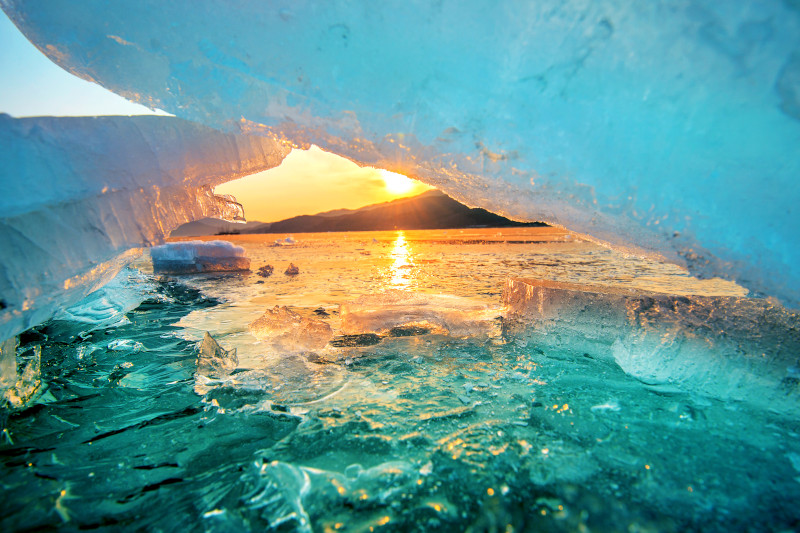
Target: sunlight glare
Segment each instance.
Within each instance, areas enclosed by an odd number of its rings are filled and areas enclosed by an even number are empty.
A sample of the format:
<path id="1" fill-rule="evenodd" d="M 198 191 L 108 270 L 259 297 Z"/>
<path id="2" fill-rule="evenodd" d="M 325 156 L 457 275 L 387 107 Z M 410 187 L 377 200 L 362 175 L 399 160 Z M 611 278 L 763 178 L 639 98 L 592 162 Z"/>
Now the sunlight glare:
<path id="1" fill-rule="evenodd" d="M 389 287 L 396 289 L 407 290 L 411 284 L 411 276 L 409 270 L 414 267 L 414 261 L 403 231 L 398 231 L 393 245 L 393 249 L 390 256 L 395 260 L 389 269 L 390 276 Z"/>
<path id="2" fill-rule="evenodd" d="M 393 194 L 404 194 L 410 192 L 414 187 L 416 183 L 413 179 L 407 177 L 381 168 L 379 171 L 385 183 L 387 191 Z"/>

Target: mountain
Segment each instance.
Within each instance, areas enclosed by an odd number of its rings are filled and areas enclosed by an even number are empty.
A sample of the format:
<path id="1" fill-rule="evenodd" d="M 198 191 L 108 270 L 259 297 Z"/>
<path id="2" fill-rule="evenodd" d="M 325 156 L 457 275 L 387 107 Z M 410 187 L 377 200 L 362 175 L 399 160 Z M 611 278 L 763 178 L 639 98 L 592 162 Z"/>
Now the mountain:
<path id="1" fill-rule="evenodd" d="M 230 222 L 212 218 L 204 218 L 199 220 L 184 224 L 175 229 L 170 235 L 172 237 L 179 237 L 202 236 L 224 234 L 253 232 L 248 230 L 264 225 L 264 223 L 257 221 L 248 222 L 243 224 Z"/>
<path id="2" fill-rule="evenodd" d="M 201 235 L 201 233 L 187 233 L 187 231 L 208 231 L 204 235 L 217 234 L 221 231 L 237 230 L 241 233 L 298 233 L 389 230 L 400 229 L 410 230 L 419 229 L 445 229 L 479 227 L 542 226 L 546 225 L 538 222 L 528 223 L 516 222 L 480 208 L 469 208 L 437 190 L 433 190 L 411 198 L 405 198 L 355 209 L 339 209 L 312 215 L 302 215 L 271 223 L 250 222 L 246 225 L 238 225 L 207 219 L 184 225 L 174 231 L 171 236 Z M 208 223 L 209 220 L 220 223 L 215 225 Z"/>

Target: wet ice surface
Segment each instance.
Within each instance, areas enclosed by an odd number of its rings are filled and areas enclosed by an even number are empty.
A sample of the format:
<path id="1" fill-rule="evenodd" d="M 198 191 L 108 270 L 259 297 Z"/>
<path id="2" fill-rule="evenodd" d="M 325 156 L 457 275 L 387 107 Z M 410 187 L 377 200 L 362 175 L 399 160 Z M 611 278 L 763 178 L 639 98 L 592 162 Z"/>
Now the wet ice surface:
<path id="1" fill-rule="evenodd" d="M 545 277 L 563 281 L 687 287 L 674 270 L 573 242 L 527 244 L 450 242 L 439 233 L 348 236 L 294 236 L 295 244 L 274 247 L 273 240 L 243 242 L 255 268 L 270 262 L 277 273 L 266 279 L 254 274 L 220 274 L 141 281 L 144 302 L 114 327 L 88 331 L 85 323 L 61 320 L 43 327 L 41 402 L 11 415 L 6 423 L 11 440 L 0 447 L 4 531 L 42 527 L 229 531 L 264 529 L 328 531 L 411 530 L 481 531 L 528 530 L 759 530 L 790 529 L 800 518 L 800 423 L 797 412 L 646 381 L 625 372 L 608 345 L 559 342 L 512 328 L 491 328 L 482 322 L 469 331 L 440 328 L 455 307 L 488 313 L 488 324 L 498 323 L 503 285 L 508 274 Z M 278 327 L 247 329 L 270 310 L 271 322 L 291 328 L 305 320 L 329 324 L 334 335 L 330 343 L 297 346 L 273 341 L 286 331 Z M 238 350 L 239 367 L 232 372 L 198 372 L 199 343 L 208 330 L 224 351 Z M 381 311 L 388 327 L 345 331 L 337 303 L 358 302 L 360 312 Z M 396 319 L 413 297 L 426 305 L 405 323 Z M 784 395 L 796 394 L 798 376 L 785 369 Z M 22 355 L 31 353 L 42 336 L 22 338 Z M 226 354 L 212 346 L 205 353 L 227 366 Z M 281 274 L 291 261 L 301 269 L 298 277 Z M 378 287 L 394 290 L 381 306 Z M 544 240 L 540 238 L 512 236 L 506 240 Z"/>

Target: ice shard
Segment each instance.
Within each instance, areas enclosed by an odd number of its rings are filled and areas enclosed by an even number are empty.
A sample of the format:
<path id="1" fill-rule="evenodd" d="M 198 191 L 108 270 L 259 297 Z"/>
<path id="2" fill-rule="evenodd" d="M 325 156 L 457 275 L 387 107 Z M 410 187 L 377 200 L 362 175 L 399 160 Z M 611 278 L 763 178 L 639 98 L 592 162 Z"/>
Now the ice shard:
<path id="1" fill-rule="evenodd" d="M 260 339 L 273 350 L 284 353 L 291 353 L 323 349 L 333 335 L 332 328 L 328 323 L 314 318 L 304 317 L 284 306 L 277 306 L 266 310 L 263 315 L 258 318 L 249 325 L 249 329 L 253 335 Z"/>
<path id="2" fill-rule="evenodd" d="M 168 117 L 14 118 L 0 114 L 0 214 L 0 339 L 6 339 L 52 316 L 55 311 L 70 306 L 112 278 L 119 268 L 137 253 L 136 249 L 161 242 L 170 231 L 184 222 L 208 215 L 231 219 L 241 215 L 241 207 L 230 198 L 213 195 L 213 185 L 278 165 L 290 149 L 277 139 L 266 137 L 246 137 L 220 133 L 207 127 Z"/>
<path id="3" fill-rule="evenodd" d="M 5 340 L 0 345 L 0 393 L 4 392 L 10 387 L 14 385 L 17 377 L 16 350 L 18 342 L 17 338 L 13 337 Z"/>
<path id="4" fill-rule="evenodd" d="M 752 0 L 724 4 L 713 0 L 626 2 L 569 0 L 513 1 L 491 6 L 481 2 L 415 0 L 401 3 L 287 1 L 272 3 L 204 0 L 190 4 L 127 0 L 122 3 L 2 0 L 2 8 L 30 40 L 62 67 L 135 101 L 227 131 L 284 136 L 302 147 L 312 143 L 358 161 L 411 175 L 438 187 L 458 200 L 516 218 L 547 221 L 619 246 L 659 253 L 702 276 L 721 275 L 796 306 L 800 303 L 800 252 L 795 231 L 800 190 L 795 184 L 800 168 L 800 9 L 794 0 Z"/>
<path id="5" fill-rule="evenodd" d="M 41 347 L 37 345 L 33 347 L 29 354 L 24 358 L 22 366 L 18 369 L 17 365 L 18 353 L 18 339 L 14 337 L 0 343 L 0 409 L 12 408 L 17 409 L 24 407 L 39 393 L 42 383 L 40 374 L 41 362 Z M 2 433 L 5 439 L 9 437 L 5 427 Z"/>
<path id="6" fill-rule="evenodd" d="M 221 378 L 228 375 L 235 370 L 238 365 L 238 360 L 236 347 L 230 350 L 223 349 L 216 340 L 206 331 L 203 340 L 198 344 L 197 367 L 197 373 L 206 376 L 214 378 Z"/>

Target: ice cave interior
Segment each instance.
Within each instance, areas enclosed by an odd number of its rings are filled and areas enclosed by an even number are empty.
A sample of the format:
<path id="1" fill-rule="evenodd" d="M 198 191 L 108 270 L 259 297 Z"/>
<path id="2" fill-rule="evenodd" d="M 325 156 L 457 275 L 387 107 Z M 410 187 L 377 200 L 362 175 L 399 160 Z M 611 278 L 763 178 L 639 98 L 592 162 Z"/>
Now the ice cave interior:
<path id="1" fill-rule="evenodd" d="M 493 487 L 450 483 L 469 505 L 509 493 L 525 506 L 535 493 L 537 517 L 564 511 L 556 496 L 542 501 L 540 487 L 589 509 L 612 529 L 644 500 L 646 514 L 702 529 L 729 531 L 751 519 L 796 526 L 797 439 L 800 249 L 797 233 L 800 186 L 800 3 L 796 0 L 652 0 L 428 1 L 198 0 L 191 2 L 70 0 L 0 0 L 1 9 L 41 52 L 68 72 L 170 116 L 0 117 L 0 384 L 10 405 L 20 407 L 45 363 L 61 356 L 57 342 L 27 344 L 28 365 L 17 368 L 18 335 L 53 317 L 72 324 L 73 359 L 60 359 L 70 373 L 100 353 L 108 370 L 93 383 L 92 372 L 73 372 L 65 379 L 99 392 L 75 398 L 93 410 L 80 424 L 55 415 L 32 432 L 60 423 L 59 457 L 73 454 L 75 468 L 50 458 L 44 432 L 38 450 L 10 444 L 6 452 L 27 457 L 8 468 L 7 492 L 17 500 L 13 524 L 51 526 L 68 522 L 74 506 L 82 527 L 113 526 L 120 516 L 134 525 L 144 510 L 156 528 L 177 524 L 149 499 L 171 482 L 188 520 L 216 520 L 229 511 L 228 531 L 250 520 L 242 502 L 304 530 L 331 505 L 352 517 L 357 493 L 380 509 L 409 495 L 408 523 L 450 506 L 430 498 L 422 477 L 483 479 L 469 468 L 472 452 L 505 476 Z M 215 298 L 169 280 L 160 284 L 160 323 L 150 301 L 125 325 L 118 320 L 144 302 L 120 270 L 148 247 L 155 265 L 183 272 L 216 255 L 238 268 L 251 264 L 238 246 L 217 243 L 156 248 L 180 224 L 208 216 L 234 221 L 244 217 L 236 197 L 214 194 L 216 185 L 278 166 L 293 149 L 314 147 L 428 183 L 459 201 L 522 221 L 541 221 L 612 251 L 679 265 L 698 278 L 731 280 L 752 297 L 665 293 L 508 278 L 502 294 L 506 322 L 500 339 L 496 308 L 450 296 L 366 291 L 337 310 L 341 336 L 316 314 L 276 305 L 220 343 L 208 333 L 232 312 Z M 373 465 L 346 462 L 322 471 L 306 460 L 334 427 L 341 437 L 322 452 L 363 445 L 361 428 L 368 427 Z M 167 459 L 123 469 L 119 457 L 139 457 L 139 435 L 150 431 L 188 444 L 151 452 Z M 229 344 L 243 337 L 275 349 L 277 363 L 231 375 L 250 354 Z M 105 485 L 83 476 L 86 448 L 91 445 L 105 473 Z M 352 366 L 349 354 L 406 348 L 408 362 L 377 356 Z M 478 414 L 487 425 L 497 408 L 504 430 L 480 432 L 460 419 Z M 432 348 L 404 321 L 410 316 L 446 339 Z M 249 432 L 277 440 L 256 466 Z M 151 364 L 141 339 L 174 357 L 182 364 Z M 386 462 L 380 451 L 389 441 L 405 446 L 408 462 Z M 239 459 L 209 474 L 218 442 Z M 328 409 L 314 419 L 289 404 L 319 401 Z M 175 327 L 209 326 L 197 339 L 175 338 Z M 270 430 L 260 434 L 245 408 L 265 413 Z M 457 373 L 438 357 L 446 350 L 460 351 Z M 409 416 L 385 390 L 416 400 Z M 137 411 L 145 388 L 158 413 Z M 128 409 L 125 417 L 102 419 L 116 402 Z M 632 435 L 641 440 L 606 444 L 605 435 Z M 576 512 L 562 530 L 577 530 L 586 520 Z M 326 397 L 305 398 L 318 377 Z M 37 422 L 33 416 L 15 421 L 23 434 Z M 65 395 L 52 412 L 64 414 L 74 399 Z M 520 464 L 534 480 L 515 485 Z M 183 475 L 154 480 L 161 466 Z M 42 497 L 22 495 L 33 482 L 42 489 Z M 296 279 L 298 268 L 291 262 L 281 280 Z M 459 517 L 436 515 L 457 531 Z M 316 350 L 313 361 L 299 359 L 298 350 Z M 654 455 L 668 477 L 654 478 Z M 420 352 L 439 354 L 416 367 Z M 718 449 L 727 463 L 712 472 Z M 130 338 L 104 338 L 111 327 Z M 386 424 L 362 416 L 372 408 Z M 556 384 L 542 390 L 539 372 Z M 115 387 L 124 380 L 134 383 L 120 395 Z M 454 265 L 452 277 L 472 275 Z M 456 339 L 461 330 L 481 340 Z"/>

